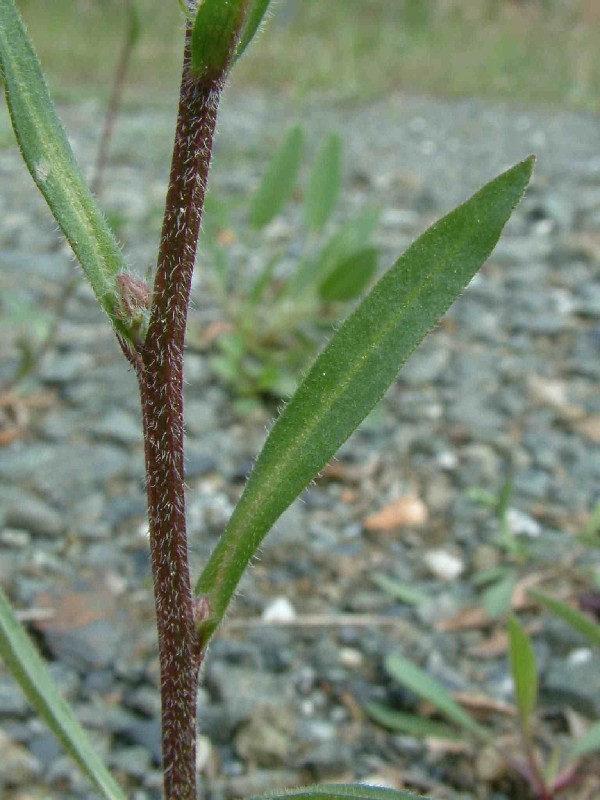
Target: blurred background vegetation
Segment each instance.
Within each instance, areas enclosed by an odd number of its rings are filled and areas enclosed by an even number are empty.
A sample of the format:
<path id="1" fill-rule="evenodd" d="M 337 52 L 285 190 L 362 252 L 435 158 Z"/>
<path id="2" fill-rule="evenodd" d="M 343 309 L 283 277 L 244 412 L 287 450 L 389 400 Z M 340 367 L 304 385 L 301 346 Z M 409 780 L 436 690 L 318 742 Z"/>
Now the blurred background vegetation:
<path id="1" fill-rule="evenodd" d="M 598 111 L 600 105 L 600 0 L 326 0 L 276 0 L 270 34 L 262 36 L 247 57 L 247 69 L 235 71 L 231 82 L 236 88 L 251 85 L 302 97 L 315 92 L 341 99 L 364 99 L 397 90 L 438 95 L 470 95 L 525 105 L 552 106 Z M 56 95 L 72 98 L 87 94 L 107 95 L 125 24 L 123 0 L 17 0 Z M 142 15 L 142 32 L 128 84 L 126 103 L 164 102 L 178 81 L 182 20 L 177 0 L 136 0 Z"/>

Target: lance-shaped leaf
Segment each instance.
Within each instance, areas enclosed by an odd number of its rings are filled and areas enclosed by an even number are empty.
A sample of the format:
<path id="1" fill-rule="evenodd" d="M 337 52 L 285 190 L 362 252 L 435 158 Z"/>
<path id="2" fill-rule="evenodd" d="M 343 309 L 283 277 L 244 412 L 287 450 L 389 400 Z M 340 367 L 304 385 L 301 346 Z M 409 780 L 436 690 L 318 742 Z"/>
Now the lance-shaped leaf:
<path id="1" fill-rule="evenodd" d="M 373 703 L 366 704 L 365 711 L 373 720 L 389 730 L 402 732 L 415 737 L 423 738 L 430 737 L 442 739 L 456 740 L 458 731 L 454 728 L 429 718 L 401 712 L 378 703 Z"/>
<path id="2" fill-rule="evenodd" d="M 227 72 L 238 47 L 246 19 L 250 0 L 203 0 L 197 11 L 193 27 L 191 41 L 191 71 L 197 78 L 212 81 L 222 79 Z"/>
<path id="3" fill-rule="evenodd" d="M 345 302 L 357 298 L 366 288 L 371 281 L 377 269 L 378 253 L 376 249 L 371 246 L 357 252 L 342 261 L 327 275 L 318 288 L 320 298 L 325 302 Z"/>
<path id="4" fill-rule="evenodd" d="M 89 779 L 108 800 L 125 800 L 125 796 L 96 753 L 68 703 L 62 697 L 48 673 L 44 664 L 22 626 L 18 621 L 4 592 L 0 588 L 0 654 L 29 701 Z"/>
<path id="5" fill-rule="evenodd" d="M 268 224 L 282 210 L 294 191 L 302 158 L 304 137 L 302 130 L 299 126 L 294 126 L 288 133 L 285 139 L 272 158 L 262 179 L 260 186 L 253 199 L 250 211 L 250 224 L 258 230 Z"/>
<path id="6" fill-rule="evenodd" d="M 102 307 L 121 334 L 128 339 L 128 333 L 120 318 L 115 276 L 124 271 L 125 265 L 121 250 L 88 188 L 77 164 L 48 92 L 38 60 L 13 0 L 0 0 L 0 61 L 8 107 L 18 143 L 29 171 L 48 204 L 58 224 L 78 259 Z"/>
<path id="7" fill-rule="evenodd" d="M 529 593 L 532 598 L 544 606 L 582 635 L 593 645 L 600 647 L 600 626 L 589 617 L 571 606 L 563 602 L 549 596 L 538 590 L 530 590 Z"/>
<path id="8" fill-rule="evenodd" d="M 534 161 L 531 157 L 501 175 L 432 227 L 416 241 L 378 283 L 340 329 L 316 361 L 272 429 L 228 525 L 212 553 L 196 587 L 197 593 L 207 595 L 213 616 L 201 625 L 203 638 L 208 639 L 218 625 L 246 567 L 275 521 L 319 472 L 380 399 L 409 355 L 461 292 L 491 252 L 531 176 Z"/>
<path id="9" fill-rule="evenodd" d="M 332 134 L 328 138 L 317 155 L 310 174 L 305 195 L 304 211 L 308 227 L 313 230 L 318 231 L 323 228 L 334 211 L 337 204 L 341 187 L 342 154 L 341 137 L 337 134 Z"/>
<path id="10" fill-rule="evenodd" d="M 359 784 L 322 784 L 273 794 L 265 795 L 260 798 L 250 798 L 250 800 L 374 800 L 429 800 L 422 796 L 417 797 L 409 793 L 389 788 Z"/>
<path id="11" fill-rule="evenodd" d="M 385 661 L 386 670 L 393 678 L 413 692 L 419 697 L 428 701 L 433 705 L 451 721 L 477 739 L 484 741 L 489 741 L 493 735 L 477 722 L 455 701 L 444 687 L 415 664 L 397 655 L 391 655 Z"/>
<path id="12" fill-rule="evenodd" d="M 236 62 L 245 51 L 255 36 L 264 18 L 271 1 L 272 0 L 252 0 L 248 12 L 247 19 L 237 51 L 235 58 Z"/>
<path id="13" fill-rule="evenodd" d="M 516 699 L 522 726 L 526 734 L 530 732 L 531 716 L 536 704 L 538 689 L 537 667 L 532 642 L 516 616 L 510 615 L 508 622 L 509 644 L 509 654 L 512 674 L 515 687 Z"/>

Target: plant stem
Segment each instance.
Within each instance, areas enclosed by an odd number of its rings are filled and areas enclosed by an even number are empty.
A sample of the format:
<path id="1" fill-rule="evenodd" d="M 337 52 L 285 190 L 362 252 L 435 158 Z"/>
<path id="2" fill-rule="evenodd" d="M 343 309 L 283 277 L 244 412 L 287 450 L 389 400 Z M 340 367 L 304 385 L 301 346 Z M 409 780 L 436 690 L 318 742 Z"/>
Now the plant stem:
<path id="1" fill-rule="evenodd" d="M 161 676 L 163 767 L 166 800 L 196 800 L 195 748 L 196 744 L 196 702 L 198 675 L 203 653 L 196 631 L 189 570 L 185 515 L 183 401 L 183 348 L 192 275 L 222 81 L 200 82 L 189 73 L 190 31 L 188 25 L 177 125 L 149 327 L 145 342 L 131 358 L 136 367 L 140 389 L 144 429 L 149 523 Z"/>
<path id="2" fill-rule="evenodd" d="M 522 726 L 521 734 L 526 765 L 526 774 L 531 788 L 534 793 L 537 800 L 553 800 L 553 794 L 546 784 L 546 782 L 540 770 L 531 735 L 529 730 Z"/>

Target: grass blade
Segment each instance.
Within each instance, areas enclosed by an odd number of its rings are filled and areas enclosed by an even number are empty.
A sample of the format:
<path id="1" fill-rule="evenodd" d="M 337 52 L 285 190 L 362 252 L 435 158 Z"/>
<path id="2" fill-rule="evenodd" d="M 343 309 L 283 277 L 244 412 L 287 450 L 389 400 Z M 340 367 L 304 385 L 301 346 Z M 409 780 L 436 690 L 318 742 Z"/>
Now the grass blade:
<path id="1" fill-rule="evenodd" d="M 376 573 L 371 576 L 373 581 L 384 591 L 402 602 L 416 606 L 427 603 L 430 597 L 424 592 L 415 588 L 408 584 L 403 583 L 380 573 Z"/>
<path id="2" fill-rule="evenodd" d="M 387 788 L 358 784 L 325 784 L 312 786 L 296 790 L 291 790 L 275 794 L 265 795 L 259 798 L 251 798 L 248 800 L 348 800 L 348 797 L 352 800 L 417 800 L 416 796 L 405 792 Z M 418 800 L 431 800 L 419 795 Z"/>
<path id="3" fill-rule="evenodd" d="M 303 146 L 303 133 L 301 127 L 297 126 L 290 130 L 286 138 L 274 156 L 263 178 L 258 191 L 253 200 L 250 211 L 250 223 L 255 229 L 259 229 L 267 225 L 282 210 L 294 191 L 302 158 Z"/>
<path id="4" fill-rule="evenodd" d="M 384 728 L 394 731 L 399 731 L 420 738 L 429 737 L 443 739 L 456 740 L 457 736 L 456 729 L 442 723 L 422 717 L 397 711 L 379 703 L 369 703 L 365 708 L 367 714 Z"/>
<path id="5" fill-rule="evenodd" d="M 449 720 L 477 739 L 484 741 L 488 741 L 492 738 L 492 734 L 482 726 L 477 723 L 450 695 L 446 689 L 415 664 L 397 655 L 387 657 L 385 664 L 386 670 L 393 678 L 418 696 L 428 701 L 433 705 Z"/>
<path id="6" fill-rule="evenodd" d="M 108 800 L 125 800 L 125 796 L 103 764 L 92 746 L 70 707 L 60 694 L 49 675 L 43 662 L 23 628 L 16 618 L 9 601 L 4 593 L 0 588 L 0 653 L 28 700 L 76 762 L 87 777 Z"/>
<path id="7" fill-rule="evenodd" d="M 537 602 L 538 602 L 565 622 L 582 635 L 594 646 L 600 647 L 600 625 L 594 622 L 591 618 L 570 606 L 543 593 L 538 590 L 530 590 L 529 595 Z"/>
<path id="8" fill-rule="evenodd" d="M 509 644 L 509 655 L 512 675 L 514 680 L 517 705 L 523 729 L 527 734 L 530 729 L 531 716 L 537 700 L 538 684 L 536 659 L 531 640 L 516 616 L 510 615 L 508 622 Z"/>
<path id="9" fill-rule="evenodd" d="M 319 231 L 324 227 L 334 211 L 337 204 L 341 187 L 342 149 L 341 137 L 337 134 L 331 134 L 317 155 L 311 171 L 305 196 L 305 217 L 309 229 Z"/>
<path id="10" fill-rule="evenodd" d="M 497 178 L 431 228 L 409 248 L 390 271 L 384 275 L 319 356 L 273 428 L 256 463 L 245 490 L 196 587 L 197 593 L 208 595 L 213 615 L 202 625 L 204 638 L 209 638 L 223 616 L 243 572 L 275 521 L 316 475 L 380 399 L 409 355 L 468 283 L 495 246 L 502 229 L 530 179 L 533 163 L 532 157 Z"/>
<path id="11" fill-rule="evenodd" d="M 78 259 L 100 304 L 120 333 L 129 339 L 125 326 L 119 319 L 115 277 L 126 269 L 121 251 L 85 182 L 56 113 L 43 77 L 38 59 L 13 0 L 0 0 L 0 59 L 8 107 L 16 137 L 24 159 L 34 181 L 46 200 L 58 224 Z"/>

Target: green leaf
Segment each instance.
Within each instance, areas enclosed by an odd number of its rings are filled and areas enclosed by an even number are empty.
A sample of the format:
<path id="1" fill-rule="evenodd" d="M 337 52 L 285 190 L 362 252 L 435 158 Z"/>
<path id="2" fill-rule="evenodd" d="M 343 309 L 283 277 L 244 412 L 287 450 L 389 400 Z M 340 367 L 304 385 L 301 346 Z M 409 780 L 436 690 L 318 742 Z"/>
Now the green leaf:
<path id="1" fill-rule="evenodd" d="M 272 159 L 264 175 L 260 186 L 253 200 L 250 210 L 250 223 L 255 229 L 259 229 L 267 225 L 282 210 L 294 191 L 302 158 L 303 146 L 303 130 L 297 126 L 290 130 L 286 138 Z"/>
<path id="2" fill-rule="evenodd" d="M 370 703 L 366 705 L 365 710 L 372 719 L 383 727 L 393 731 L 399 731 L 420 738 L 430 737 L 444 739 L 456 740 L 457 736 L 456 730 L 442 723 L 431 720 L 427 718 L 400 712 L 378 703 Z"/>
<path id="3" fill-rule="evenodd" d="M 306 221 L 310 230 L 320 231 L 325 225 L 334 211 L 337 204 L 341 187 L 341 153 L 342 149 L 341 138 L 338 134 L 331 134 L 317 155 L 309 177 L 304 206 Z"/>
<path id="4" fill-rule="evenodd" d="M 239 44 L 235 58 L 236 62 L 241 57 L 255 36 L 264 18 L 270 4 L 271 0 L 253 0 L 248 11 L 247 21 Z"/>
<path id="5" fill-rule="evenodd" d="M 511 472 L 504 482 L 498 496 L 496 508 L 496 515 L 499 520 L 502 520 L 506 518 L 514 492 L 514 478 Z"/>
<path id="6" fill-rule="evenodd" d="M 33 179 L 47 202 L 58 224 L 78 259 L 100 304 L 118 331 L 126 338 L 130 338 L 123 322 L 119 319 L 116 286 L 116 276 L 125 270 L 125 263 L 120 249 L 86 185 L 72 152 L 49 95 L 38 60 L 13 0 L 0 0 L 0 58 L 8 107 L 16 137 L 24 159 Z"/>
<path id="7" fill-rule="evenodd" d="M 600 750 L 600 722 L 597 722 L 590 726 L 583 736 L 579 739 L 571 750 L 569 756 L 569 760 L 573 760 L 584 756 L 595 751 Z"/>
<path id="8" fill-rule="evenodd" d="M 386 658 L 385 665 L 387 671 L 394 679 L 420 697 L 428 701 L 452 722 L 479 740 L 488 741 L 492 738 L 492 734 L 477 722 L 455 702 L 446 689 L 415 664 L 397 655 L 393 655 Z"/>
<path id="9" fill-rule="evenodd" d="M 224 78 L 232 62 L 240 41 L 248 10 L 249 0 L 203 0 L 196 13 L 191 38 L 191 71 L 200 80 L 216 81 Z"/>
<path id="10" fill-rule="evenodd" d="M 483 601 L 484 607 L 488 615 L 493 618 L 499 617 L 505 614 L 510 610 L 513 592 L 515 587 L 516 579 L 514 572 L 510 572 L 487 588 L 483 594 Z"/>
<path id="11" fill-rule="evenodd" d="M 485 569 L 479 570 L 472 575 L 471 582 L 476 586 L 483 586 L 487 584 L 494 583 L 504 578 L 515 571 L 508 567 L 500 565 Z"/>
<path id="12" fill-rule="evenodd" d="M 364 291 L 376 273 L 378 261 L 378 251 L 374 248 L 365 248 L 340 262 L 327 276 L 319 286 L 319 296 L 325 302 L 346 302 L 356 298 Z"/>
<path id="13" fill-rule="evenodd" d="M 572 627 L 574 629 L 581 634 L 594 646 L 600 647 L 600 625 L 592 620 L 591 618 L 563 602 L 555 599 L 538 590 L 530 590 L 528 593 L 535 601 L 541 604 Z"/>
<path id="14" fill-rule="evenodd" d="M 325 277 L 341 261 L 367 246 L 374 232 L 380 216 L 379 210 L 369 208 L 349 221 L 338 231 L 334 234 L 324 247 L 319 260 L 319 277 Z"/>
<path id="15" fill-rule="evenodd" d="M 415 795 L 392 789 L 360 784 L 323 784 L 266 795 L 259 798 L 249 798 L 249 800 L 348 800 L 348 797 L 352 800 L 432 800 L 420 795 L 418 799 Z"/>
<path id="16" fill-rule="evenodd" d="M 429 598 L 425 593 L 409 585 L 400 582 L 380 573 L 372 574 L 372 580 L 382 589 L 389 594 L 403 602 L 416 606 L 426 603 Z"/>
<path id="17" fill-rule="evenodd" d="M 357 251 L 365 247 L 371 238 L 379 217 L 379 212 L 372 209 L 368 209 L 349 221 L 333 235 L 316 258 L 310 258 L 301 262 L 287 283 L 284 292 L 294 298 L 312 288 L 316 288 L 336 265 Z"/>
<path id="18" fill-rule="evenodd" d="M 532 641 L 515 615 L 510 615 L 508 622 L 509 644 L 509 656 L 512 674 L 515 687 L 516 702 L 524 731 L 528 733 L 530 729 L 531 716 L 536 703 L 538 690 L 537 667 Z"/>
<path id="19" fill-rule="evenodd" d="M 229 523 L 198 582 L 196 592 L 209 596 L 214 616 L 205 624 L 202 634 L 208 640 L 219 623 L 241 577 L 270 528 L 378 402 L 409 355 L 464 288 L 493 249 L 506 222 L 530 179 L 534 159 L 527 159 L 491 182 L 465 203 L 429 229 L 394 265 L 341 327 L 318 359 L 273 427 Z"/>
<path id="20" fill-rule="evenodd" d="M 0 588 L 0 654 L 31 704 L 89 779 L 108 800 L 125 800 L 125 795 L 105 767 L 92 747 L 69 705 L 62 697 L 49 675 L 43 662 L 23 628 L 16 618 L 9 601 L 4 593 Z"/>

